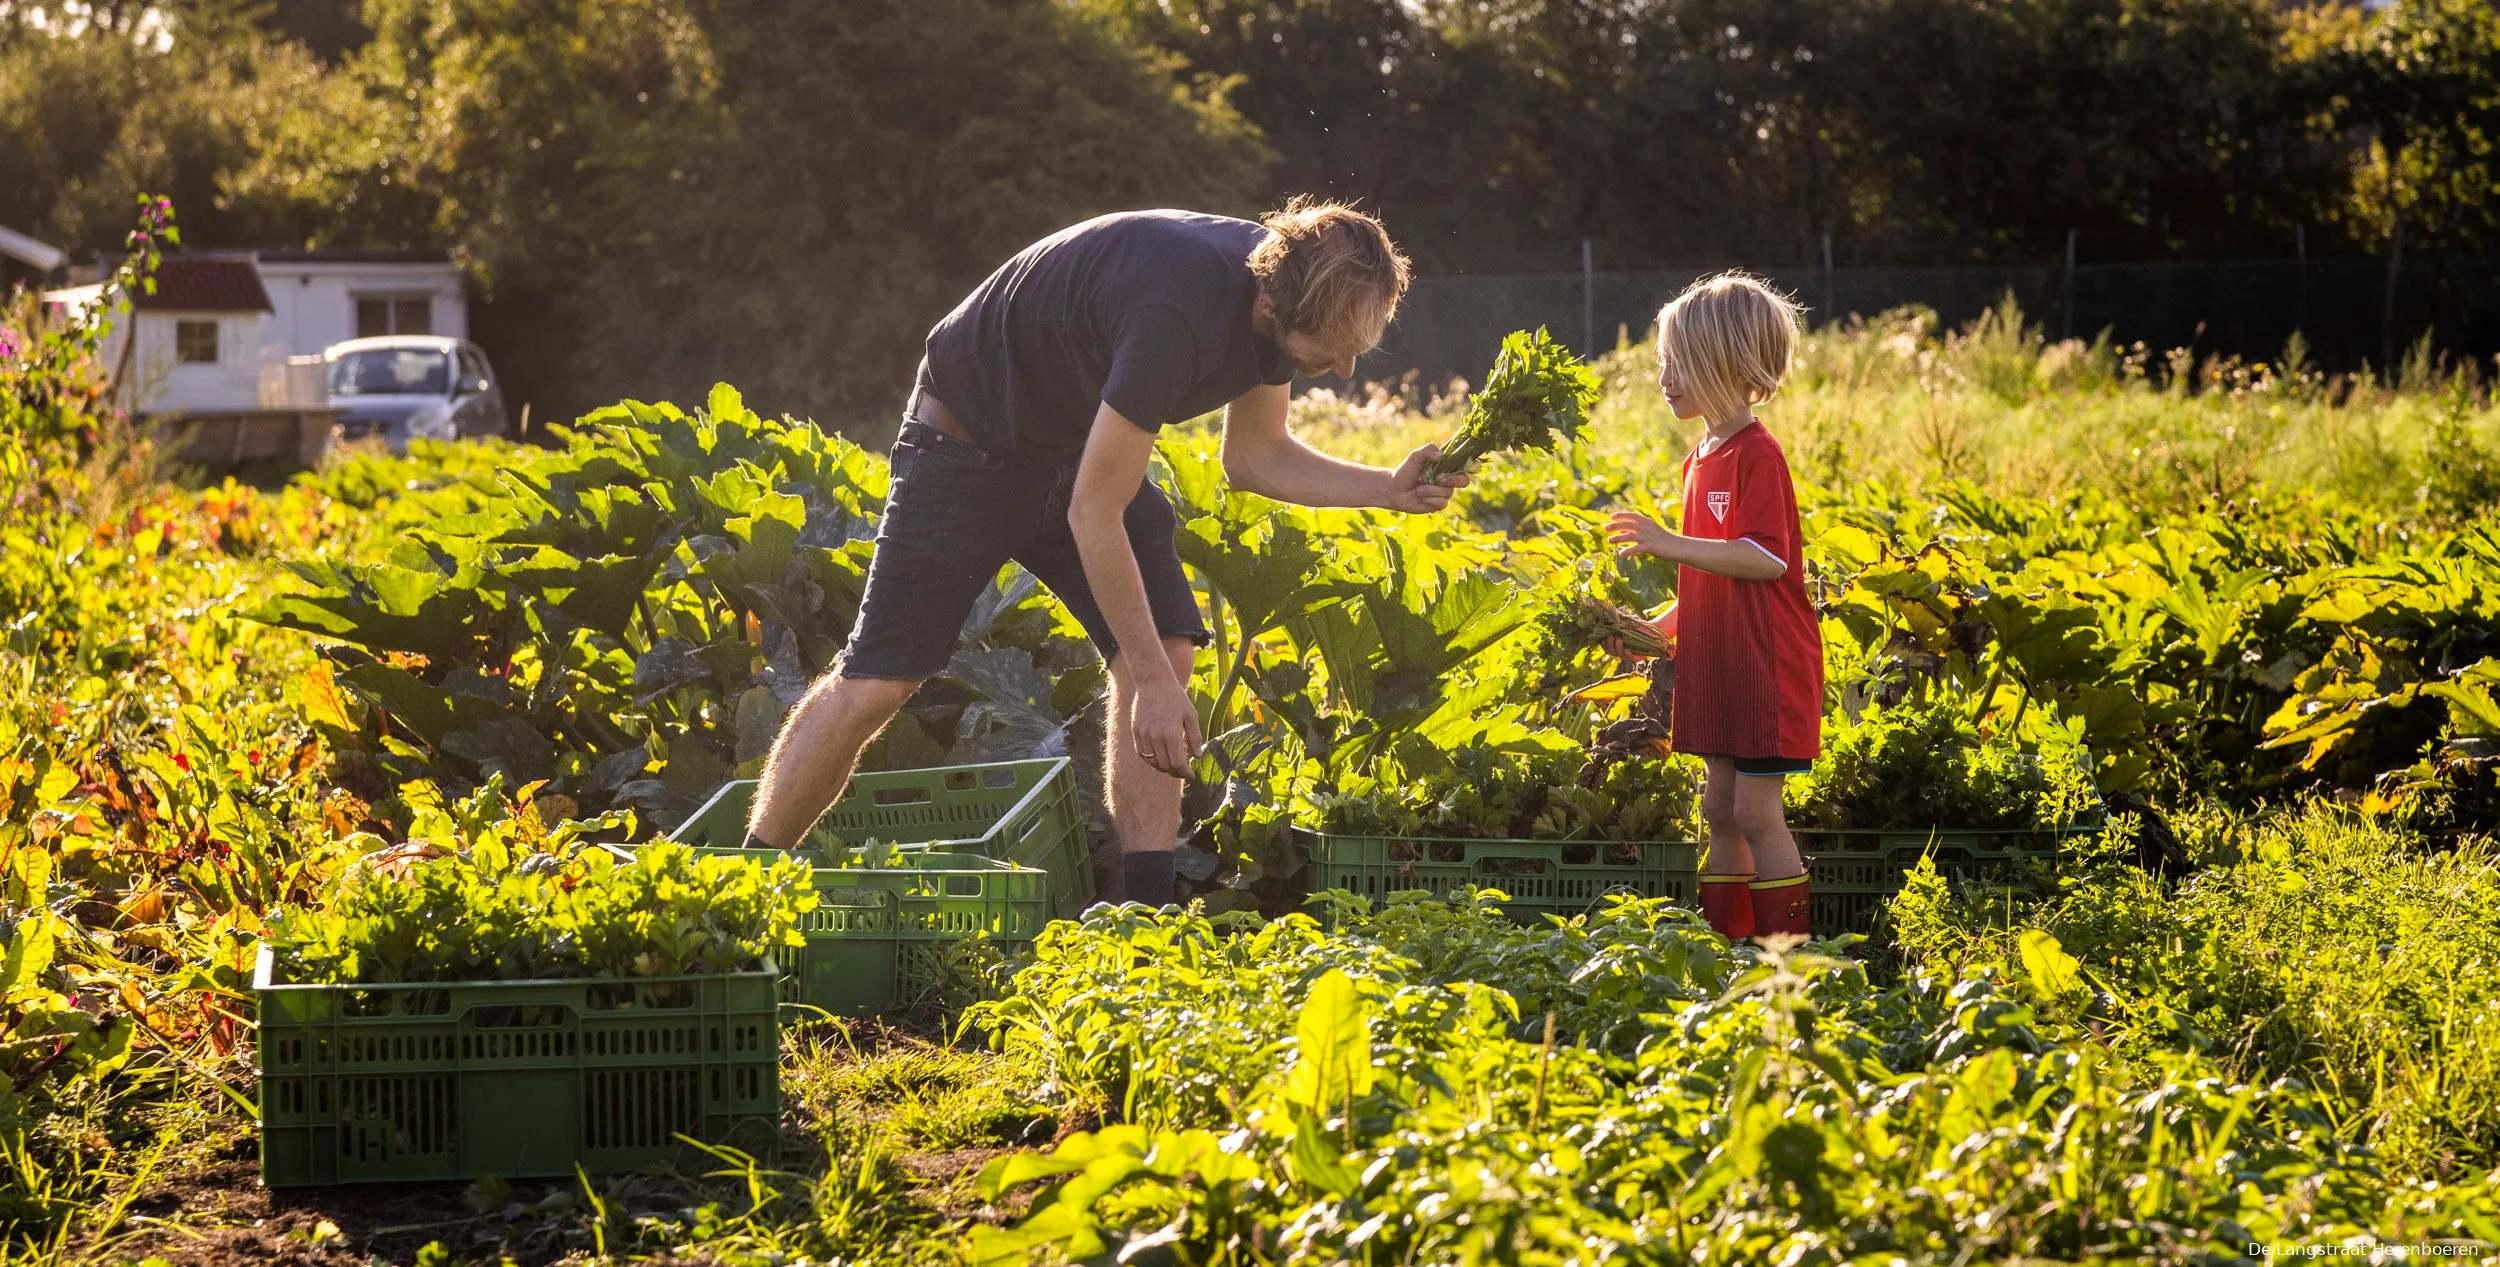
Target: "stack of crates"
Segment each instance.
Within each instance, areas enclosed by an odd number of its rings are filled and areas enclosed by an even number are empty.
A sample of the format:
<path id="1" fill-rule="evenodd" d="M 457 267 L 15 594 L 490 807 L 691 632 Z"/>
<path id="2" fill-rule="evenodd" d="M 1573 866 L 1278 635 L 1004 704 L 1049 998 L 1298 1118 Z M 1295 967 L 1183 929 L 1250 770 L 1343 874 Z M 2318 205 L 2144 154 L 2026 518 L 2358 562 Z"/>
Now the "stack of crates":
<path id="1" fill-rule="evenodd" d="M 912 1006 L 940 982 L 947 944 L 975 936 L 1011 945 L 1031 942 L 1050 919 L 1074 917 L 1091 901 L 1094 886 L 1084 824 L 1069 760 L 1054 759 L 857 774 L 810 839 L 834 834 L 856 849 L 875 839 L 881 847 L 866 866 L 819 866 L 812 874 L 820 905 L 802 920 L 806 944 L 786 965 L 782 1001 L 801 1014 L 863 1015 Z M 743 848 L 755 782 L 742 780 L 725 786 L 669 837 L 707 854 L 777 855 Z M 815 850 L 804 842 L 795 854 L 805 859 Z"/>
<path id="2" fill-rule="evenodd" d="M 833 833 L 856 847 L 871 839 L 910 850 L 983 856 L 1048 872 L 1051 918 L 1075 918 L 1093 899 L 1095 891 L 1085 823 L 1069 758 L 1057 758 L 854 774 L 844 794 L 819 821 L 817 833 Z M 746 780 L 726 784 L 668 838 L 699 847 L 742 847 L 757 783 Z"/>
<path id="3" fill-rule="evenodd" d="M 820 867 L 812 874 L 819 904 L 801 919 L 805 945 L 787 963 L 780 994 L 784 1004 L 803 1015 L 860 1016 L 909 1007 L 927 997 L 942 980 L 945 947 L 975 936 L 1010 945 L 1031 942 L 1050 918 L 1046 875 L 1036 869 L 974 855 L 903 854 L 903 866 L 888 868 Z"/>

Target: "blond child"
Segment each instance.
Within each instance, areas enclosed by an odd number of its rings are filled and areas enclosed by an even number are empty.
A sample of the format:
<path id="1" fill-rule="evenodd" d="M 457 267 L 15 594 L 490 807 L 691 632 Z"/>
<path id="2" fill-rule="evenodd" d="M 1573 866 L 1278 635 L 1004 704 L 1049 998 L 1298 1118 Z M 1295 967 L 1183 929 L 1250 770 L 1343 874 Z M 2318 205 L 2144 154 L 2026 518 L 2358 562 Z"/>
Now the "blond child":
<path id="1" fill-rule="evenodd" d="M 1608 535 L 1624 558 L 1645 554 L 1679 564 L 1678 601 L 1655 622 L 1678 648 L 1670 746 L 1705 758 L 1707 770 L 1702 810 L 1710 837 L 1701 888 L 1701 906 L 1712 927 L 1730 938 L 1809 932 L 1809 894 L 1803 861 L 1784 819 L 1783 777 L 1807 771 L 1819 753 L 1823 690 L 1822 657 L 1817 618 L 1803 586 L 1800 518 L 1785 454 L 1752 409 L 1771 397 L 1787 370 L 1800 323 L 1800 308 L 1751 277 L 1730 273 L 1698 281 L 1660 311 L 1660 388 L 1677 419 L 1704 419 L 1707 432 L 1683 463 L 1681 533 L 1631 511 L 1613 515 Z"/>

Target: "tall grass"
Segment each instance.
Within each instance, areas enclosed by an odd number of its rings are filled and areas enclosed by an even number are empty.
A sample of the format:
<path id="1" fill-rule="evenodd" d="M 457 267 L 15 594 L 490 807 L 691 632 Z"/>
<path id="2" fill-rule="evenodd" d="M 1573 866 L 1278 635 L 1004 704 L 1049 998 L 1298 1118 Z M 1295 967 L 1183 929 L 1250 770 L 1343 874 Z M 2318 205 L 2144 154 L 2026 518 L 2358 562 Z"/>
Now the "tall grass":
<path id="1" fill-rule="evenodd" d="M 2185 509 L 2278 494 L 2322 494 L 2397 516 L 2453 522 L 2500 504 L 2500 418 L 2485 365 L 2445 360 L 2419 344 L 2391 374 L 2318 372 L 2298 338 L 2271 362 L 2046 337 L 2009 301 L 1966 326 L 1946 330 L 1927 309 L 1904 309 L 1814 331 L 1803 340 L 1788 384 L 1760 413 L 1781 441 L 1800 479 L 1834 489 L 1873 480 L 1914 491 L 1967 479 L 1998 493 L 2049 496 L 2085 488 L 2111 493 L 2149 510 Z M 1645 343 L 1624 345 L 1599 360 L 1608 384 L 1586 446 L 1589 456 L 1668 482 L 1701 424 L 1674 419 L 1655 387 L 1656 352 Z M 1445 434 L 1454 420 L 1451 401 L 1373 391 L 1360 396 L 1310 392 L 1294 404 L 1297 429 L 1332 452 L 1383 461 Z"/>
<path id="2" fill-rule="evenodd" d="M 2031 929 L 2047 931 L 2081 962 L 2100 998 L 2097 1023 L 2139 1056 L 2184 1046 L 2207 1050 L 2246 1080 L 2297 1077 L 2321 1092 L 2344 1137 L 2367 1145 L 2399 1175 L 2450 1179 L 2500 1164 L 2500 862 L 2487 837 L 2443 853 L 2350 809 L 2319 803 L 2245 818 L 2206 808 L 2180 817 L 2183 845 L 2212 865 L 2174 886 L 2123 865 L 2066 874 L 2051 895 L 1951 892 L 1936 878 L 1913 883 L 1891 909 L 1899 946 L 1911 958 L 1955 969 L 1971 964 L 2021 962 L 2020 938 Z"/>

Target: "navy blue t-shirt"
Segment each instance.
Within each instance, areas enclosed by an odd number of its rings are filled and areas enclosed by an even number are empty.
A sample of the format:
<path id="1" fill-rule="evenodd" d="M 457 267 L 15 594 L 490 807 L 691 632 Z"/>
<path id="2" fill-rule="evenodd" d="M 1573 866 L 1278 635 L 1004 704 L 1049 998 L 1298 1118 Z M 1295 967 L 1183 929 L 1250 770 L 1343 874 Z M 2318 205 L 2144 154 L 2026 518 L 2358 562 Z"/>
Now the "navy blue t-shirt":
<path id="1" fill-rule="evenodd" d="M 997 270 L 931 330 L 917 380 L 921 389 L 941 401 L 982 446 L 1021 465 L 1049 465 L 1081 452 L 1100 402 L 1149 431 L 1214 410 L 1257 386 L 1290 382 L 1293 370 L 1278 347 L 1251 329 L 1256 282 L 1246 260 L 1267 232 L 1255 222 L 1181 211 L 1158 210 L 1107 215 L 1072 226 L 1031 245 Z"/>

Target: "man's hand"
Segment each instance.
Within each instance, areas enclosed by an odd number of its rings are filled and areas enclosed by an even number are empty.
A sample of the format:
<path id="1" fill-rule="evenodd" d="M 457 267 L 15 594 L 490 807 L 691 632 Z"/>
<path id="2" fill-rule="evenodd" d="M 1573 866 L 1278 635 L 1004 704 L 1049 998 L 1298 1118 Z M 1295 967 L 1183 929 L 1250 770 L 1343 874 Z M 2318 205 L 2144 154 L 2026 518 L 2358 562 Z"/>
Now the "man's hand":
<path id="1" fill-rule="evenodd" d="M 1434 513 L 1446 508 L 1454 490 L 1471 482 L 1466 474 L 1446 474 L 1434 481 L 1425 481 L 1422 472 L 1426 466 L 1440 457 L 1440 446 L 1428 444 L 1411 452 L 1394 470 L 1386 473 L 1387 488 L 1380 502 L 1384 508 L 1410 513 Z"/>
<path id="2" fill-rule="evenodd" d="M 1631 511 L 1617 511 L 1609 518 L 1608 541 L 1618 547 L 1619 557 L 1630 558 L 1644 554 L 1672 560 L 1678 557 L 1671 553 L 1676 536 L 1651 518 Z"/>
<path id="3" fill-rule="evenodd" d="M 1131 732 L 1140 755 L 1159 771 L 1177 778 L 1186 778 L 1190 763 L 1202 749 L 1202 738 L 1198 716 L 1185 691 L 1158 665 L 1146 664 L 1131 709 Z"/>

